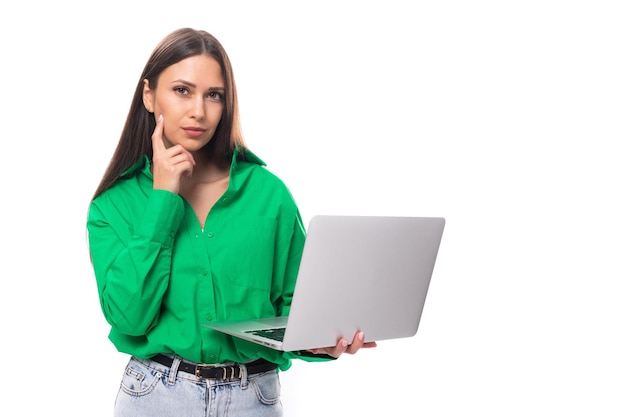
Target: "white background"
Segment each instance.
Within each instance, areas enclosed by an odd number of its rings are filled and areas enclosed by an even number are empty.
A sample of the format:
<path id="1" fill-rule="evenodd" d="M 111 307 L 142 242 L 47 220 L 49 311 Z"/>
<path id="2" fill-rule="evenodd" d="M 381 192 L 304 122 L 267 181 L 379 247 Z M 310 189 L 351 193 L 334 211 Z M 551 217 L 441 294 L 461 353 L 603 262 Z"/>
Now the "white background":
<path id="1" fill-rule="evenodd" d="M 380 347 L 325 364 L 297 363 L 282 376 L 284 406 L 288 416 L 355 415 L 390 415 L 395 409 L 412 416 L 626 416 L 625 272 L 626 226 L 624 143 L 626 128 L 626 11 L 622 1 L 312 1 L 272 1 L 68 2 L 4 2 L 0 9 L 1 98 L 2 264 L 0 291 L 2 408 L 23 415 L 110 416 L 126 358 L 109 343 L 86 248 L 85 221 L 88 203 L 117 142 L 140 71 L 158 40 L 182 25 L 207 30 L 219 38 L 231 56 L 239 91 L 243 129 L 249 146 L 289 185 L 307 222 L 314 213 L 446 216 L 446 229 L 418 335 L 412 338 L 378 343 Z"/>

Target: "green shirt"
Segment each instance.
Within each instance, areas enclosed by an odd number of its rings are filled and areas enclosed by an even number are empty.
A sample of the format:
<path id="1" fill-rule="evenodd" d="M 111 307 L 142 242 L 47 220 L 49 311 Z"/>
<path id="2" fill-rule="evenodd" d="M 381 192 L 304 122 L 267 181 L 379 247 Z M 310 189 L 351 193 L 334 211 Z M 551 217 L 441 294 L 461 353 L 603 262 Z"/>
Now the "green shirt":
<path id="1" fill-rule="evenodd" d="M 289 368 L 293 357 L 309 360 L 326 360 L 297 352 L 285 353 L 225 335 L 207 328 L 203 324 L 212 321 L 269 317 L 286 314 L 289 310 L 305 239 L 305 231 L 299 211 L 290 192 L 280 179 L 265 168 L 263 161 L 246 149 L 244 159 L 239 151 L 233 156 L 228 189 L 212 208 L 202 229 L 190 204 L 182 196 L 163 190 L 154 190 L 149 159 L 145 157 L 122 175 L 115 185 L 91 202 L 87 223 L 90 250 L 102 311 L 111 328 L 109 338 L 118 350 L 142 358 L 148 358 L 158 353 L 175 354 L 191 361 L 203 363 L 240 362 L 263 358 L 278 364 L 281 370 Z"/>

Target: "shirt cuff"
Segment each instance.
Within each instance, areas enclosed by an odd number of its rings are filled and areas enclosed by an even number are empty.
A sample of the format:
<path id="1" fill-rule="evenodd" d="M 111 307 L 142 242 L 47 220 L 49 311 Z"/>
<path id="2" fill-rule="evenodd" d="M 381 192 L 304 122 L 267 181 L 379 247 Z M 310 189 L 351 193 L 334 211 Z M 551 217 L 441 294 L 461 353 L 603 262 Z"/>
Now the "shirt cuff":
<path id="1" fill-rule="evenodd" d="M 164 190 L 152 190 L 147 205 L 140 223 L 135 233 L 138 236 L 144 237 L 167 247 L 171 247 L 176 233 L 182 220 L 184 213 L 184 203 L 180 195 Z"/>

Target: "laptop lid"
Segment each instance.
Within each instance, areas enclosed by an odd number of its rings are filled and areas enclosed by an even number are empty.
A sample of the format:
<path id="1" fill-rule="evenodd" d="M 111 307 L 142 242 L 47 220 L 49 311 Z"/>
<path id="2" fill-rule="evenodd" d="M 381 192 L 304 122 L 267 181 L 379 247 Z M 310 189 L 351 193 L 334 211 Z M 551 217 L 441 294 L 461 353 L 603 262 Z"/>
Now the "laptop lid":
<path id="1" fill-rule="evenodd" d="M 336 345 L 338 338 L 343 337 L 351 341 L 357 331 L 363 331 L 367 342 L 414 336 L 417 331 L 444 229 L 445 219 L 441 217 L 412 217 L 317 215 L 310 221 L 289 316 L 286 320 L 286 328 L 282 344 L 277 344 L 266 337 L 256 339 L 245 322 L 227 323 L 206 323 L 208 327 L 285 351 L 302 350 Z M 254 320 L 257 326 L 260 320 L 264 327 L 273 327 L 270 319 Z"/>

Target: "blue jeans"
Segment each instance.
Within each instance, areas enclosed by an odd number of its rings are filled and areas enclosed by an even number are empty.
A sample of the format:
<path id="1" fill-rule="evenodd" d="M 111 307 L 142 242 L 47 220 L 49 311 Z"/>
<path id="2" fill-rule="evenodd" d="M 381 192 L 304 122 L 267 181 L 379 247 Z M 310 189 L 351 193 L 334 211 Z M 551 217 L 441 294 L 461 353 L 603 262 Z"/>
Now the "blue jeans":
<path id="1" fill-rule="evenodd" d="M 115 404 L 114 417 L 182 417 L 218 417 L 225 416 L 232 417 L 241 416 L 280 417 L 284 414 L 280 398 L 280 383 L 277 370 L 248 376 L 244 366 L 242 378 L 222 380 L 202 379 L 190 374 L 177 370 L 181 359 L 175 358 L 171 368 L 150 360 L 142 360 L 132 357 L 125 370 Z"/>

